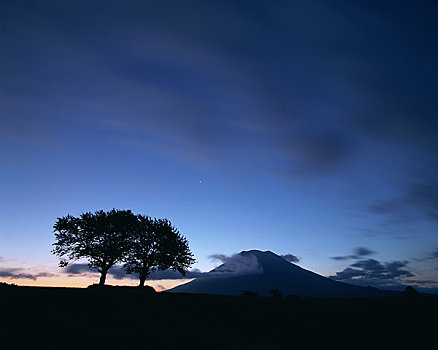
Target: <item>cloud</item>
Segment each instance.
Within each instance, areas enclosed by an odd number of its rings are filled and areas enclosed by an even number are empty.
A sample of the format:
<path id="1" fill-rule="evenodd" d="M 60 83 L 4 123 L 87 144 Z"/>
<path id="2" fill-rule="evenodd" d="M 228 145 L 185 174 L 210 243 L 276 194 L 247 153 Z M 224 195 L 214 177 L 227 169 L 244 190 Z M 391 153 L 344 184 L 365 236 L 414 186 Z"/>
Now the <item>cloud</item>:
<path id="1" fill-rule="evenodd" d="M 303 136 L 299 136 L 291 135 L 289 147 L 288 151 L 293 165 L 292 171 L 292 175 L 324 174 L 339 169 L 340 166 L 346 163 L 347 158 L 352 152 L 354 148 L 354 143 L 347 136 L 337 131 L 326 130 L 322 133 L 309 133 Z"/>
<path id="2" fill-rule="evenodd" d="M 92 268 L 90 269 L 88 265 L 89 264 L 81 263 L 75 263 L 67 265 L 68 266 L 63 269 L 63 272 L 68 274 L 71 275 L 84 275 L 92 273 L 98 273 L 97 269 Z"/>
<path id="3" fill-rule="evenodd" d="M 280 154 L 288 172 L 295 174 L 321 174 L 340 169 L 356 150 L 356 141 L 362 134 L 386 136 L 393 133 L 394 122 L 402 115 L 401 131 L 433 134 L 430 123 L 416 122 L 420 110 L 424 120 L 436 102 L 431 94 L 415 92 L 433 87 L 434 81 L 428 71 L 418 70 L 412 76 L 423 85 L 395 84 L 413 68 L 409 55 L 400 55 L 419 44 L 407 41 L 403 30 L 387 30 L 399 25 L 392 11 L 376 13 L 372 10 L 347 4 L 336 9 L 322 2 L 300 5 L 285 1 L 273 5 L 267 2 L 256 7 L 231 3 L 212 9 L 211 5 L 189 2 L 182 8 L 179 2 L 167 6 L 138 3 L 130 12 L 113 0 L 97 20 L 88 10 L 69 12 L 65 5 L 25 8 L 9 3 L 0 18 L 9 29 L 4 38 L 7 52 L 16 53 L 4 55 L 1 62 L 11 74 L 4 76 L 10 92 L 3 104 L 9 116 L 4 135 L 15 135 L 25 140 L 28 136 L 54 138 L 59 128 L 72 133 L 63 123 L 64 119 L 77 120 L 77 115 L 88 115 L 90 129 L 101 128 L 112 132 L 111 138 L 117 142 L 157 149 L 185 158 L 220 159 L 225 155 L 243 154 L 235 151 L 252 145 L 257 156 L 261 144 L 265 154 Z M 436 39 L 421 29 L 421 24 L 413 21 L 409 32 L 420 33 L 424 41 Z M 70 111 L 59 122 L 57 107 L 47 113 L 48 100 Z M 420 61 L 429 61 L 429 54 L 415 56 Z M 28 47 L 38 47 L 29 59 Z M 43 74 L 49 66 L 52 74 Z M 213 12 L 215 17 L 204 17 Z M 151 19 L 143 21 L 143 15 Z M 434 67 L 423 63 L 422 67 Z"/>
<path id="4" fill-rule="evenodd" d="M 168 269 L 164 270 L 151 271 L 150 275 L 148 276 L 147 280 L 161 280 L 174 279 L 195 278 L 206 277 L 207 273 L 202 272 L 198 269 L 194 269 L 187 271 L 186 275 L 184 276 L 179 272 Z M 90 269 L 86 263 L 73 263 L 64 268 L 62 271 L 70 276 L 79 276 L 77 275 L 94 277 L 99 273 L 95 268 Z M 118 280 L 126 279 L 138 279 L 138 275 L 135 273 L 127 274 L 121 265 L 115 265 L 108 270 L 108 275 Z"/>
<path id="5" fill-rule="evenodd" d="M 344 282 L 366 286 L 385 287 L 397 286 L 407 282 L 406 278 L 415 276 L 407 269 L 408 261 L 403 261 L 381 262 L 374 259 L 363 259 L 355 262 L 343 270 L 338 272 L 334 275 L 328 277 L 330 278 Z"/>
<path id="6" fill-rule="evenodd" d="M 430 257 L 434 259 L 438 259 L 438 249 L 436 249 L 436 250 L 431 253 L 430 252 Z"/>
<path id="7" fill-rule="evenodd" d="M 366 247 L 358 247 L 353 250 L 353 254 L 344 256 L 338 256 L 332 257 L 332 259 L 337 260 L 357 259 L 359 259 L 365 256 L 371 255 L 375 253 L 375 252 L 370 249 Z"/>
<path id="8" fill-rule="evenodd" d="M 114 265 L 116 266 L 111 267 L 109 271 L 108 270 L 108 275 L 118 280 L 125 279 L 125 278 L 134 279 L 138 279 L 138 274 L 133 273 L 131 274 L 126 274 L 126 273 L 122 266 L 118 265 Z"/>
<path id="9" fill-rule="evenodd" d="M 223 263 L 208 273 L 210 274 L 217 274 L 227 273 L 238 274 L 244 274 L 261 273 L 262 269 L 260 265 L 256 256 L 248 252 L 242 252 L 228 256 L 221 254 L 214 254 L 210 256 L 210 259 L 219 260 Z"/>
<path id="10" fill-rule="evenodd" d="M 176 279 L 182 279 L 187 278 L 185 279 L 194 278 L 200 278 L 207 277 L 208 273 L 202 272 L 198 269 L 193 269 L 186 272 L 185 276 L 184 276 L 180 273 L 178 271 L 174 271 L 170 269 L 166 269 L 168 270 L 157 271 L 153 271 L 148 278 L 150 280 L 155 280 Z"/>
<path id="11" fill-rule="evenodd" d="M 284 255 L 279 255 L 283 258 L 288 261 L 292 263 L 298 263 L 300 260 L 301 259 L 296 256 L 292 254 L 286 254 Z"/>
<path id="12" fill-rule="evenodd" d="M 17 279 L 28 279 L 35 280 L 40 277 L 53 277 L 54 275 L 55 274 L 44 272 L 34 273 L 26 272 L 19 268 L 0 268 L 0 277 L 3 277 Z"/>
<path id="13" fill-rule="evenodd" d="M 352 256 L 350 255 L 348 256 L 338 256 L 332 257 L 332 259 L 337 260 L 346 260 L 352 258 Z"/>
<path id="14" fill-rule="evenodd" d="M 84 263 L 74 263 L 66 266 L 62 271 L 70 276 L 79 276 L 77 275 L 94 277 L 100 273 L 94 268 L 89 268 L 88 264 Z M 108 270 L 108 275 L 116 279 L 120 280 L 126 278 L 137 279 L 136 274 L 126 274 L 122 266 L 118 265 L 114 265 Z"/>
<path id="15" fill-rule="evenodd" d="M 438 146 L 438 102 L 434 93 L 437 73 L 435 42 L 436 22 L 424 2 L 405 2 L 395 5 L 379 4 L 379 10 L 349 0 L 336 7 L 324 1 L 299 3 L 291 1 L 261 2 L 256 6 L 233 1 L 216 7 L 208 2 L 172 1 L 152 6 L 147 2 L 138 2 L 128 9 L 115 0 L 105 4 L 105 11 L 94 17 L 92 9 L 79 6 L 73 10 L 63 3 L 26 7 L 10 2 L 1 9 L 0 20 L 8 30 L 0 33 L 0 41 L 4 43 L 0 63 L 5 93 L 1 103 L 5 121 L 0 129 L 3 140 L 13 138 L 25 143 L 51 142 L 56 145 L 60 139 L 77 140 L 84 145 L 70 149 L 94 151 L 106 165 L 100 145 L 112 155 L 111 145 L 116 144 L 120 151 L 147 162 L 156 156 L 164 160 L 177 158 L 187 162 L 207 162 L 216 166 L 240 164 L 246 173 L 258 174 L 264 171 L 304 179 L 336 174 L 340 184 L 355 183 L 355 176 L 372 180 L 381 176 L 376 161 L 386 150 L 384 170 L 390 164 L 406 161 L 405 153 L 414 152 L 415 160 L 403 167 L 407 173 L 423 173 L 418 164 L 430 171 L 435 171 Z M 419 213 L 427 220 L 437 220 L 436 182 L 420 181 L 420 185 L 402 188 L 400 197 L 381 198 L 372 204 L 370 210 L 375 213 L 403 218 Z M 353 164 L 363 174 L 350 176 L 344 170 Z M 371 146 L 380 142 L 388 148 L 376 153 Z M 394 177 L 409 181 L 406 174 L 397 173 Z M 396 154 L 392 154 L 393 145 L 402 146 Z M 400 186 L 390 179 L 385 186 Z M 370 154 L 368 160 L 361 160 L 368 149 Z M 10 155 L 14 162 L 23 157 Z"/>
<path id="16" fill-rule="evenodd" d="M 354 249 L 354 252 L 356 256 L 361 256 L 359 257 L 371 255 L 375 253 L 375 252 L 370 249 L 366 247 L 358 247 Z"/>
<path id="17" fill-rule="evenodd" d="M 436 249 L 430 252 L 425 256 L 418 258 L 413 259 L 416 261 L 424 262 L 422 261 L 438 260 L 438 248 L 436 248 Z"/>
<path id="18" fill-rule="evenodd" d="M 438 179 L 426 179 L 428 180 L 419 181 L 411 183 L 403 188 L 400 195 L 392 199 L 377 201 L 369 207 L 370 211 L 376 214 L 388 214 L 393 216 L 402 222 L 408 220 L 423 218 L 429 219 L 434 221 L 438 220 Z"/>

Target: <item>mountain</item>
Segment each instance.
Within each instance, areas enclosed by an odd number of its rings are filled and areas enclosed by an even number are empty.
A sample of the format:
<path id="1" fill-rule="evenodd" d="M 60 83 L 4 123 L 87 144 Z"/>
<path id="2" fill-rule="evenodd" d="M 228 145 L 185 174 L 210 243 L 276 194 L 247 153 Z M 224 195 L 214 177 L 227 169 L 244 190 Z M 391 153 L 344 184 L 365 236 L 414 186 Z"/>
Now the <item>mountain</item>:
<path id="1" fill-rule="evenodd" d="M 277 289 L 284 295 L 294 295 L 314 297 L 363 297 L 389 295 L 393 293 L 375 288 L 357 286 L 333 280 L 304 269 L 269 251 L 249 250 L 235 255 L 223 264 L 212 270 L 203 277 L 197 279 L 169 290 L 170 292 L 230 295 L 241 295 L 243 291 L 256 292 L 260 295 L 266 296 L 271 295 L 271 289 Z M 240 266 L 244 266 L 243 272 L 239 270 Z"/>

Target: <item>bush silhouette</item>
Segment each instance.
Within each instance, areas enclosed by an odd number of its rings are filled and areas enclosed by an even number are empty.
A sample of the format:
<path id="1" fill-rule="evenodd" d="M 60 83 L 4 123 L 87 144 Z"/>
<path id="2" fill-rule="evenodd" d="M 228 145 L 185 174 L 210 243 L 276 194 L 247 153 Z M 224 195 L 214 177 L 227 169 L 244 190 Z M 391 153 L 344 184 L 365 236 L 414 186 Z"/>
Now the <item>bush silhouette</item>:
<path id="1" fill-rule="evenodd" d="M 0 288 L 16 287 L 17 287 L 17 285 L 13 283 L 1 282 L 0 283 Z"/>
<path id="2" fill-rule="evenodd" d="M 290 294 L 292 295 L 288 295 L 287 294 L 286 299 L 291 300 L 298 300 L 302 298 L 299 295 L 295 294 Z"/>

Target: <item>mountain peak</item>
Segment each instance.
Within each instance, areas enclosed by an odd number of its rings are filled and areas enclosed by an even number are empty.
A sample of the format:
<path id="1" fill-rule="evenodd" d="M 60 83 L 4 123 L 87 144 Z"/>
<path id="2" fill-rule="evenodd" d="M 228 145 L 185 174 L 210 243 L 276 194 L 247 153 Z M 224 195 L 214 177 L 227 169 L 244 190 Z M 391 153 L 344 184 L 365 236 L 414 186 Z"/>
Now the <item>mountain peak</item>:
<path id="1" fill-rule="evenodd" d="M 241 252 L 237 254 L 241 254 L 270 254 L 278 256 L 278 255 L 269 250 L 263 251 L 255 249 L 251 249 L 253 250 L 243 251 L 241 251 Z"/>
<path id="2" fill-rule="evenodd" d="M 277 273 L 296 268 L 301 269 L 301 268 L 269 250 L 263 251 L 252 249 L 254 250 L 242 251 L 229 257 L 222 255 L 215 255 L 214 257 L 221 260 L 223 263 L 209 272 L 214 274 L 223 273 L 230 273 L 242 275 L 269 273 Z"/>

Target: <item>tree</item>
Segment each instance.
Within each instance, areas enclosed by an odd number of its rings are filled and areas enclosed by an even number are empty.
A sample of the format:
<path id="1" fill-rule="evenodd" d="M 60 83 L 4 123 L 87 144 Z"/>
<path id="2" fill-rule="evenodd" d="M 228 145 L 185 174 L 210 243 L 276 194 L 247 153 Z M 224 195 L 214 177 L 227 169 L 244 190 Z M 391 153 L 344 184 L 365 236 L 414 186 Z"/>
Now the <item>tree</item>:
<path id="1" fill-rule="evenodd" d="M 119 210 L 113 209 L 108 212 L 101 210 L 94 213 L 89 212 L 83 213 L 78 217 L 74 217 L 70 215 L 58 218 L 54 226 L 55 237 L 56 241 L 52 253 L 58 256 L 62 257 L 66 256 L 69 260 L 74 261 L 84 258 L 88 259 L 88 265 L 90 269 L 95 268 L 101 274 L 99 285 L 104 285 L 108 271 L 113 265 L 123 260 L 129 248 L 131 238 L 139 227 L 139 223 L 136 216 L 129 210 Z M 59 263 L 60 268 L 68 265 L 69 261 L 64 260 Z"/>
<path id="2" fill-rule="evenodd" d="M 260 295 L 256 292 L 246 290 L 242 290 L 241 296 L 248 297 L 257 297 Z"/>
<path id="3" fill-rule="evenodd" d="M 280 290 L 278 289 L 272 288 L 270 291 L 272 297 L 278 298 L 282 298 L 283 296 Z"/>
<path id="4" fill-rule="evenodd" d="M 139 287 L 144 286 L 145 280 L 153 270 L 160 270 L 171 269 L 179 272 L 184 276 L 187 270 L 195 261 L 189 248 L 187 240 L 179 232 L 167 219 L 152 219 L 146 216 L 136 215 L 140 224 L 140 229 L 136 231 L 126 257 L 124 267 L 127 273 L 139 273 Z"/>

